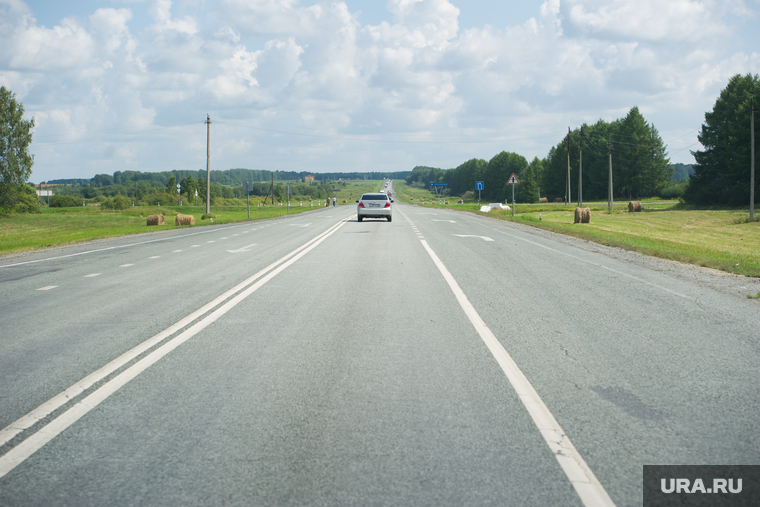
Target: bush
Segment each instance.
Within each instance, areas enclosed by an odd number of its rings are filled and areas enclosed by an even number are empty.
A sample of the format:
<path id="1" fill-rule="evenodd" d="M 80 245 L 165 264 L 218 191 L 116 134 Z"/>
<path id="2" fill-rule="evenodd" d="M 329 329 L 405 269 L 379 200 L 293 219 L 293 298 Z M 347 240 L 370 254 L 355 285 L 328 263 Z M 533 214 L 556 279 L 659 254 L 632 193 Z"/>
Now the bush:
<path id="1" fill-rule="evenodd" d="M 23 185 L 19 194 L 15 208 L 15 212 L 20 213 L 42 213 L 39 203 L 39 198 L 36 193 L 35 189 L 34 189 L 28 185 Z"/>
<path id="2" fill-rule="evenodd" d="M 148 205 L 153 206 L 163 203 L 164 206 L 171 206 L 176 204 L 177 200 L 176 195 L 172 195 L 165 192 L 154 192 L 144 197 L 143 201 Z"/>
<path id="3" fill-rule="evenodd" d="M 80 207 L 82 204 L 82 199 L 78 197 L 57 194 L 50 197 L 50 207 Z"/>
<path id="4" fill-rule="evenodd" d="M 201 220 L 205 220 L 210 218 L 212 219 L 216 218 L 216 215 L 214 214 L 204 214 L 201 216 Z"/>
<path id="5" fill-rule="evenodd" d="M 125 196 L 121 195 L 117 195 L 113 197 L 105 199 L 101 203 L 101 207 L 106 208 L 104 209 L 122 210 L 126 209 L 132 206 L 132 200 Z"/>
<path id="6" fill-rule="evenodd" d="M 688 184 L 688 179 L 679 183 L 679 182 L 672 181 L 667 184 L 662 186 L 657 189 L 657 194 L 660 198 L 665 199 L 679 199 L 683 197 L 686 187 Z"/>

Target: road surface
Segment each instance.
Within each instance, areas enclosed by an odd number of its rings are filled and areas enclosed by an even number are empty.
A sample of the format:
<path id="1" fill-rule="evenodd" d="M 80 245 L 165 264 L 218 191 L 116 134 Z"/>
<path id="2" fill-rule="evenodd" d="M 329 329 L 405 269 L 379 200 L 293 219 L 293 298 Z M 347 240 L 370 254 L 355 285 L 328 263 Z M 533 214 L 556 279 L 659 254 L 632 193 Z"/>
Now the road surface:
<path id="1" fill-rule="evenodd" d="M 281 219 L 171 231 L 102 241 L 0 260 L 0 445 L 0 505 L 619 505 L 640 505 L 643 464 L 759 464 L 760 306 L 684 280 L 595 253 L 501 222 L 464 213 L 395 203 L 394 220 L 356 221 L 354 206 L 330 207 Z"/>

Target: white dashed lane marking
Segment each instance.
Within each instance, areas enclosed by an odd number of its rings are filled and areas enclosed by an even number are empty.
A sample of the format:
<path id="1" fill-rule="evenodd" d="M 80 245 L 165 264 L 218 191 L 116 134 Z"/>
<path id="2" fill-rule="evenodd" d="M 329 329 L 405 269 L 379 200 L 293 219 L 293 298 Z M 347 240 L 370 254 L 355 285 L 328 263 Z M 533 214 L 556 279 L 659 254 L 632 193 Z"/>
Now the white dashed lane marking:
<path id="1" fill-rule="evenodd" d="M 95 277 L 101 275 L 101 273 L 94 273 L 92 274 L 84 275 L 84 277 Z"/>
<path id="2" fill-rule="evenodd" d="M 153 259 L 160 258 L 160 256 L 153 256 L 149 257 L 149 259 Z"/>
<path id="3" fill-rule="evenodd" d="M 37 289 L 39 291 L 45 291 L 53 289 L 59 287 L 57 286 L 48 286 L 44 287 Z"/>
<path id="4" fill-rule="evenodd" d="M 134 266 L 134 264 L 125 264 L 118 267 L 122 267 L 121 268 Z"/>

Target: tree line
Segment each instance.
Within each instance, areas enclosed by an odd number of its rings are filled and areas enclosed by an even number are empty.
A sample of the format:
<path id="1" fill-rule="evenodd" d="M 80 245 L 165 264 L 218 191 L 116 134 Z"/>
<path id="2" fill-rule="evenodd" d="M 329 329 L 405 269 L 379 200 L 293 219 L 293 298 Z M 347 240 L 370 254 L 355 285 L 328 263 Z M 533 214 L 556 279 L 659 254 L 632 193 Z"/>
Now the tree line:
<path id="1" fill-rule="evenodd" d="M 583 199 L 606 199 L 608 190 L 609 162 L 609 147 L 613 148 L 612 154 L 614 195 L 635 198 L 673 193 L 676 183 L 673 179 L 673 169 L 667 157 L 665 146 L 655 127 L 647 122 L 637 107 L 633 107 L 625 117 L 612 122 L 599 121 L 592 125 L 585 124 L 569 133 L 560 143 L 550 149 L 548 156 L 543 159 L 535 158 L 529 162 L 524 156 L 511 152 L 501 152 L 489 160 L 472 159 L 453 169 L 446 170 L 423 166 L 415 167 L 406 182 L 414 186 L 426 186 L 433 182 L 448 183 L 447 191 L 451 195 L 463 195 L 474 190 L 476 181 L 482 181 L 484 186 L 481 196 L 484 200 L 501 202 L 512 197 L 512 190 L 507 181 L 513 173 L 520 183 L 514 190 L 516 202 L 538 202 L 539 198 L 577 200 L 580 174 L 582 168 Z M 570 162 L 570 184 L 571 196 L 567 196 L 568 154 Z"/>
<path id="2" fill-rule="evenodd" d="M 693 165 L 670 164 L 666 148 L 656 128 L 645 119 L 638 107 L 631 108 L 625 117 L 612 122 L 601 120 L 591 125 L 585 124 L 571 131 L 541 159 L 535 158 L 530 162 L 517 153 L 501 152 L 488 161 L 481 159 L 472 159 L 451 170 L 424 166 L 415 167 L 406 179 L 408 184 L 425 188 L 432 182 L 448 183 L 446 195 L 474 197 L 475 181 L 484 181 L 483 199 L 500 202 L 511 197 L 511 190 L 506 182 L 513 172 L 521 183 L 515 189 L 516 202 L 537 202 L 540 197 L 576 202 L 581 185 L 584 199 L 607 199 L 610 158 L 613 172 L 613 195 L 617 198 L 639 199 L 647 197 L 678 198 L 690 204 L 744 206 L 750 201 L 751 146 L 750 109 L 755 107 L 752 97 L 760 97 L 760 79 L 756 74 L 734 75 L 716 101 L 712 111 L 707 112 L 698 139 L 705 149 L 691 152 L 697 162 Z M 760 191 L 760 177 L 755 177 L 755 195 Z M 760 141 L 760 129 L 756 129 L 754 143 Z M 569 171 L 570 196 L 567 191 Z M 582 186 L 578 181 L 582 170 Z"/>
<path id="3" fill-rule="evenodd" d="M 752 97 L 760 97 L 760 79 L 756 74 L 734 75 L 720 94 L 712 110 L 706 113 L 698 138 L 704 149 L 691 152 L 697 162 L 692 167 L 670 164 L 665 146 L 656 128 L 645 119 L 636 106 L 624 117 L 609 123 L 603 120 L 571 130 L 543 159 L 535 158 L 530 162 L 519 154 L 503 151 L 489 160 L 471 159 L 452 169 L 417 166 L 412 171 L 328 173 L 315 174 L 316 182 L 305 184 L 298 194 L 323 198 L 328 194 L 321 185 L 329 180 L 346 179 L 405 179 L 410 185 L 427 187 L 431 182 L 449 183 L 445 194 L 474 197 L 475 181 L 484 181 L 483 200 L 501 201 L 511 197 L 511 188 L 506 182 L 513 172 L 520 181 L 514 195 L 519 202 L 536 202 L 540 197 L 573 201 L 578 200 L 579 180 L 582 171 L 583 199 L 605 199 L 607 195 L 610 156 L 613 170 L 613 195 L 618 198 L 679 197 L 691 204 L 745 206 L 750 197 L 750 153 L 752 142 L 760 141 L 760 133 L 756 132 L 754 141 L 750 139 L 750 110 L 755 107 Z M 36 194 L 28 184 L 34 159 L 29 152 L 35 120 L 23 120 L 23 106 L 10 90 L 0 86 L 0 215 L 35 210 Z M 176 170 L 153 173 L 134 171 L 116 171 L 113 175 L 99 174 L 88 180 L 54 180 L 47 183 L 73 183 L 59 191 L 71 197 L 93 199 L 127 196 L 139 201 L 176 198 L 176 182 L 180 181 L 181 191 L 190 199 L 198 188 L 199 199 L 205 199 L 205 170 Z M 238 168 L 211 172 L 211 197 L 226 199 L 244 195 L 243 181 L 254 181 L 249 195 L 272 196 L 272 176 L 279 184 L 274 187 L 275 199 L 284 195 L 283 181 L 303 181 L 309 172 L 251 170 Z M 566 194 L 569 158 L 570 195 Z M 760 178 L 755 178 L 755 194 L 760 190 Z"/>
<path id="4" fill-rule="evenodd" d="M 314 176 L 315 181 L 368 179 L 375 180 L 388 178 L 397 179 L 402 179 L 408 175 L 410 171 L 390 172 L 350 172 L 312 173 L 305 171 L 298 172 L 292 171 L 275 171 L 239 168 L 223 170 L 210 170 L 210 183 L 234 187 L 244 185 L 245 181 L 252 182 L 291 181 L 302 181 L 308 176 Z M 188 178 L 201 179 L 205 181 L 207 171 L 200 169 L 196 170 L 178 170 L 157 172 L 123 171 L 117 171 L 112 174 L 98 174 L 90 179 L 64 179 L 48 180 L 42 184 L 72 184 L 87 185 L 97 188 L 103 187 L 134 184 L 142 181 L 151 182 L 162 185 L 167 185 L 172 177 L 176 182 Z"/>

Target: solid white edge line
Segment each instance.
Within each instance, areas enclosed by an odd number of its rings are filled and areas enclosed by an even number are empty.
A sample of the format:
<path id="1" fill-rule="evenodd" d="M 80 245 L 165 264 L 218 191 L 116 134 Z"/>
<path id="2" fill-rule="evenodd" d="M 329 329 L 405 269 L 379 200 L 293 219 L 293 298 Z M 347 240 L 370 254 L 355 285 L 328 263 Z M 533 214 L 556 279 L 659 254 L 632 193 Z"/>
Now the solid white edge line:
<path id="1" fill-rule="evenodd" d="M 340 226 L 344 222 L 339 222 L 283 257 L 279 259 L 213 300 L 159 333 L 131 349 L 94 372 L 80 380 L 68 388 L 4 428 L 0 432 L 0 446 L 5 444 L 17 435 L 29 428 L 92 386 L 179 330 L 188 325 L 233 295 L 246 287 L 262 276 Z M 58 286 L 50 286 L 39 290 L 47 290 Z"/>
<path id="2" fill-rule="evenodd" d="M 232 228 L 240 227 L 242 225 L 233 225 L 233 226 L 217 229 L 201 231 L 189 234 L 174 236 L 124 245 L 116 246 L 64 255 L 60 256 L 21 262 L 3 265 L 0 265 L 0 269 L 17 266 L 66 258 L 112 250 L 117 249 L 126 248 L 139 245 L 193 236 L 200 234 L 204 234 Z M 101 239 L 109 239 L 107 238 L 98 238 Z"/>
<path id="3" fill-rule="evenodd" d="M 503 371 L 514 389 L 581 500 L 586 507 L 597 506 L 614 506 L 614 503 L 576 449 L 533 387 L 517 365 L 479 315 L 453 277 L 424 239 L 420 241 L 450 287 L 461 307 Z"/>
<path id="4" fill-rule="evenodd" d="M 176 337 L 170 340 L 118 375 L 79 402 L 8 452 L 0 458 L 0 479 L 4 476 L 115 392 L 159 360 L 214 322 L 278 274 L 312 250 L 347 222 L 345 218 L 316 240 L 311 240 L 312 244 L 247 289 L 236 296 L 206 317 Z"/>

